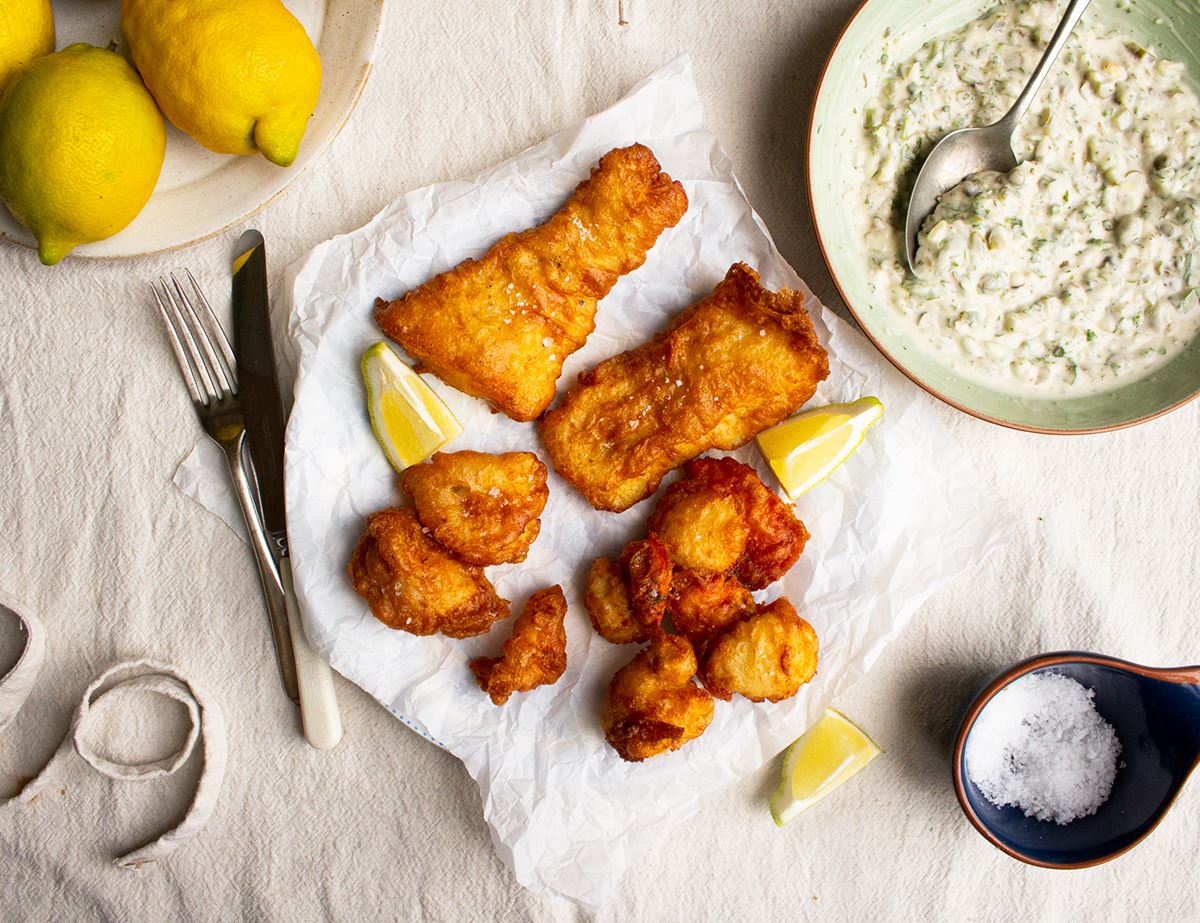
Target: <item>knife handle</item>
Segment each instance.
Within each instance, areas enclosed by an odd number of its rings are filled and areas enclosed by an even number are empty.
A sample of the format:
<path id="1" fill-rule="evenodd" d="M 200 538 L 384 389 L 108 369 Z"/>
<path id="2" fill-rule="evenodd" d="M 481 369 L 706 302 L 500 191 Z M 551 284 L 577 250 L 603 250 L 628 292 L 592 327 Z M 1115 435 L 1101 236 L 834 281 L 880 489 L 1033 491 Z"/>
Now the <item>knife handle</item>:
<path id="1" fill-rule="evenodd" d="M 302 724 L 305 737 L 315 749 L 331 749 L 339 743 L 343 735 L 343 730 L 330 667 L 312 648 L 306 637 L 293 584 L 290 561 L 285 557 L 278 559 L 279 574 L 284 587 L 288 621 L 290 626 L 299 692 Z"/>
<path id="2" fill-rule="evenodd" d="M 295 660 L 290 636 L 286 602 L 267 536 L 261 526 L 253 485 L 242 462 L 242 449 L 245 435 L 244 430 L 235 441 L 222 443 L 237 498 L 241 507 L 259 574 L 281 681 L 288 698 L 298 704 L 299 698 Z"/>

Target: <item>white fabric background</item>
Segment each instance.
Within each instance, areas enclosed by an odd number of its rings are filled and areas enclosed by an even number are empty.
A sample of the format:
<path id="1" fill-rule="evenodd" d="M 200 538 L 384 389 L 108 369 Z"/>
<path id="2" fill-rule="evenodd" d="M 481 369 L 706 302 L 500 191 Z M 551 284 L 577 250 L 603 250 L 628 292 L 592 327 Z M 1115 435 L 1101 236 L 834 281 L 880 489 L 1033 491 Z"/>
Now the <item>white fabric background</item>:
<path id="1" fill-rule="evenodd" d="M 137 874 L 113 868 L 110 857 L 171 825 L 187 807 L 194 773 L 136 785 L 110 783 L 79 765 L 60 792 L 0 819 L 0 919 L 574 920 L 582 915 L 570 906 L 523 892 L 493 854 L 474 785 L 459 763 L 410 732 L 350 684 L 337 680 L 348 737 L 333 753 L 317 754 L 302 741 L 275 678 L 254 569 L 224 524 L 176 491 L 170 477 L 194 441 L 196 425 L 144 287 L 149 276 L 186 264 L 217 291 L 235 232 L 181 254 L 119 263 L 68 262 L 50 271 L 16 246 L 0 246 L 0 589 L 31 604 L 49 627 L 50 643 L 41 683 L 0 742 L 0 794 L 10 794 L 52 754 L 89 679 L 118 659 L 148 655 L 176 663 L 215 692 L 231 727 L 230 763 L 221 801 L 205 833 L 159 867 Z M 1199 796 L 1186 790 L 1173 813 L 1145 844 L 1112 865 L 1060 874 L 1021 866 L 989 847 L 962 819 L 948 784 L 947 743 L 961 699 L 982 674 L 1039 650 L 1082 646 L 1153 664 L 1200 661 L 1194 632 L 1199 404 L 1157 422 L 1113 435 L 1067 439 L 1021 435 L 938 409 L 1021 521 L 1017 541 L 932 599 L 868 677 L 839 702 L 887 751 L 863 775 L 784 831 L 776 830 L 764 808 L 774 766 L 680 825 L 658 855 L 630 872 L 599 920 L 1194 919 L 1200 888 L 1191 872 Z M 323 238 L 354 228 L 407 188 L 475 173 L 617 98 L 628 86 L 680 52 L 691 53 L 709 121 L 782 251 L 826 304 L 841 309 L 811 236 L 801 170 L 808 105 L 823 56 L 853 6 L 849 0 L 750 0 L 742 3 L 624 0 L 627 27 L 617 26 L 617 0 L 526 0 L 465 4 L 400 4 L 393 0 L 370 84 L 354 117 L 324 160 L 253 222 L 265 232 L 277 290 L 283 267 Z M 140 727 L 147 739 L 131 755 L 152 755 L 182 723 L 171 715 Z M 13 626 L 0 624 L 0 661 L 17 654 Z"/>

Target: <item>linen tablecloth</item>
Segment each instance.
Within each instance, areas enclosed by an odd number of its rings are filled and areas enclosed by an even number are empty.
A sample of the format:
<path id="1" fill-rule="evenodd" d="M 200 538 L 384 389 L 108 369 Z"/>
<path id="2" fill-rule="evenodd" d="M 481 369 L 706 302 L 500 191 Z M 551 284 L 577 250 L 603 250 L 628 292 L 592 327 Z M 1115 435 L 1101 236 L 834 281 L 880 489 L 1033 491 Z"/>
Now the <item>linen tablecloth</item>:
<path id="1" fill-rule="evenodd" d="M 46 270 L 29 251 L 0 244 L 0 590 L 27 602 L 48 626 L 49 648 L 41 680 L 18 719 L 0 738 L 1 795 L 11 794 L 54 750 L 88 681 L 118 660 L 149 656 L 180 665 L 218 697 L 230 729 L 229 762 L 220 802 L 204 834 L 158 866 L 134 873 L 113 867 L 111 857 L 177 823 L 190 801 L 196 768 L 138 785 L 112 783 L 79 765 L 37 804 L 0 815 L 0 919 L 146 920 L 574 920 L 575 907 L 524 892 L 493 854 L 474 785 L 456 760 L 419 738 L 344 680 L 337 683 L 348 736 L 337 750 L 319 754 L 305 745 L 275 676 L 254 568 L 226 525 L 175 490 L 170 476 L 197 439 L 196 424 L 147 295 L 146 279 L 185 264 L 219 293 L 236 231 L 181 253 L 118 263 L 69 262 Z M 838 703 L 882 745 L 886 753 L 858 778 L 781 832 L 765 810 L 778 768 L 774 764 L 678 826 L 658 854 L 631 872 L 599 920 L 1194 919 L 1200 884 L 1190 872 L 1200 803 L 1190 790 L 1148 842 L 1113 864 L 1061 874 L 1022 866 L 989 847 L 963 820 L 948 784 L 948 741 L 961 699 L 984 673 L 1039 650 L 1081 646 L 1152 664 L 1200 661 L 1192 617 L 1196 604 L 1199 404 L 1158 421 L 1111 435 L 1065 439 L 1018 434 L 939 410 L 1021 522 L 1016 542 L 931 599 L 870 675 Z M 691 54 L 711 127 L 732 155 L 739 176 L 782 251 L 825 303 L 842 310 L 812 238 L 802 175 L 806 115 L 821 62 L 853 6 L 852 0 L 770 0 L 670 3 L 659 0 L 524 0 L 470 4 L 407 4 L 392 0 L 370 83 L 350 123 L 322 161 L 252 222 L 266 233 L 277 292 L 284 267 L 319 241 L 358 226 L 399 193 L 438 180 L 472 175 L 617 98 L 632 83 L 682 51 Z M 173 750 L 184 719 L 170 712 L 133 728 L 139 741 L 113 755 L 147 758 Z M 0 624 L 0 669 L 18 653 L 15 626 Z"/>

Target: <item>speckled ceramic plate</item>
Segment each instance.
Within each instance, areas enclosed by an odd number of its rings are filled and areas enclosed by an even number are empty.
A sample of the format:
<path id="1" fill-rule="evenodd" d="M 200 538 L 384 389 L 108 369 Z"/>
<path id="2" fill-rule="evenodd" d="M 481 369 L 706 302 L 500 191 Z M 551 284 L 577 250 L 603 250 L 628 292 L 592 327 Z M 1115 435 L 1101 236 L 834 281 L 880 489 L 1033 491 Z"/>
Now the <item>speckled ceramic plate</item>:
<path id="1" fill-rule="evenodd" d="M 382 20 L 383 0 L 285 0 L 285 5 L 298 17 L 319 50 L 323 67 L 321 95 L 295 164 L 284 170 L 259 157 L 234 157 L 209 152 L 169 124 L 165 164 L 153 195 L 144 209 L 126 229 L 109 239 L 75 248 L 73 257 L 118 258 L 137 256 L 187 246 L 209 237 L 253 215 L 299 177 L 321 155 L 349 118 L 365 85 Z M 102 47 L 120 38 L 119 2 L 99 3 L 94 0 L 54 0 L 58 49 L 82 40 Z M 33 237 L 0 206 L 0 237 L 33 247 Z"/>
<path id="2" fill-rule="evenodd" d="M 894 365 L 919 385 L 954 407 L 991 422 L 1032 432 L 1061 433 L 1093 432 L 1133 425 L 1177 408 L 1200 393 L 1200 341 L 1194 342 L 1179 357 L 1151 375 L 1104 393 L 1070 399 L 1041 399 L 1016 396 L 960 376 L 923 351 L 885 305 L 876 300 L 863 267 L 861 234 L 844 202 L 852 197 L 854 160 L 845 154 L 861 124 L 858 115 L 876 91 L 877 63 L 887 35 L 900 37 L 894 56 L 902 59 L 914 53 L 923 42 L 967 23 L 995 4 L 989 0 L 865 0 L 849 21 L 829 56 L 813 105 L 808 146 L 808 183 L 815 227 L 824 257 L 841 295 L 866 334 Z M 1194 85 L 1200 70 L 1200 7 L 1192 0 L 1140 0 L 1129 10 L 1118 10 L 1115 0 L 1095 0 L 1088 13 L 1168 56 L 1186 62 Z"/>

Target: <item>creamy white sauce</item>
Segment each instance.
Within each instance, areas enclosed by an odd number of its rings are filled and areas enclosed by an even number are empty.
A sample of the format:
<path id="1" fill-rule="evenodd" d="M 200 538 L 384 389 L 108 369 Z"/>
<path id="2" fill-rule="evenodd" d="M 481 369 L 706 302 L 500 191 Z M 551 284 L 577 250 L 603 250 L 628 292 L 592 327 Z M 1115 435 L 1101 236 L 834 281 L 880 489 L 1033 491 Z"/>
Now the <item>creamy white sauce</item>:
<path id="1" fill-rule="evenodd" d="M 980 173 L 944 195 L 921 231 L 916 280 L 904 267 L 902 226 L 915 165 L 946 131 L 996 121 L 1017 96 L 1059 21 L 1063 5 L 1055 0 L 1006 2 L 956 32 L 931 40 L 908 60 L 885 69 L 878 94 L 865 112 L 857 160 L 861 182 L 857 204 L 874 293 L 911 327 L 915 339 L 951 369 L 1017 393 L 1057 397 L 1095 393 L 1149 374 L 1181 352 L 1200 330 L 1200 102 L 1187 85 L 1184 65 L 1158 57 L 1086 14 L 1017 132 L 1013 147 L 1023 164 L 1010 174 Z"/>

